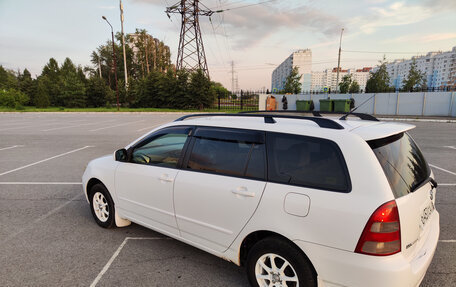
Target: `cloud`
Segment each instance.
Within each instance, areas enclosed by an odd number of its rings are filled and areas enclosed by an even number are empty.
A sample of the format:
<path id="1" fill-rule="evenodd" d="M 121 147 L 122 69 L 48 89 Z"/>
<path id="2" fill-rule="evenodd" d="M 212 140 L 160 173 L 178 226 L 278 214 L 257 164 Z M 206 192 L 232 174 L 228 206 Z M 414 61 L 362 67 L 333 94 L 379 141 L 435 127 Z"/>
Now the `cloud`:
<path id="1" fill-rule="evenodd" d="M 371 4 L 381 4 L 386 2 L 389 0 L 365 0 L 366 3 Z"/>
<path id="2" fill-rule="evenodd" d="M 166 0 L 131 0 L 131 2 L 136 3 L 142 3 L 156 5 L 164 6 L 166 2 L 164 1 Z M 168 4 L 169 2 L 171 6 L 172 4 L 173 6 L 174 2 L 178 2 L 175 0 L 171 0 L 173 1 L 168 0 Z"/>
<path id="3" fill-rule="evenodd" d="M 106 10 L 112 10 L 118 8 L 117 6 L 100 6 L 97 8 L 101 9 Z"/>
<path id="4" fill-rule="evenodd" d="M 387 40 L 386 40 L 382 42 L 386 44 L 393 43 L 428 43 L 447 40 L 456 39 L 456 33 L 437 33 L 433 34 L 424 35 L 420 34 L 413 34 L 402 36 Z"/>
<path id="5" fill-rule="evenodd" d="M 326 47 L 334 46 L 339 44 L 339 39 L 335 39 L 337 40 L 325 41 L 327 42 L 321 42 L 310 46 L 307 48 L 314 49 Z"/>
<path id="6" fill-rule="evenodd" d="M 217 34 L 223 37 L 227 35 L 231 44 L 235 48 L 247 48 L 255 45 L 275 34 L 283 32 L 289 32 L 301 35 L 306 32 L 309 32 L 326 37 L 331 37 L 339 33 L 342 26 L 342 22 L 339 18 L 307 5 L 297 7 L 294 5 L 285 4 L 280 1 L 272 1 L 262 5 L 256 5 L 230 11 L 229 9 L 240 7 L 253 2 L 242 2 L 235 0 L 224 1 L 220 2 L 216 0 L 208 0 L 200 4 L 201 8 L 209 7 L 214 10 L 223 9 L 228 9 L 227 11 L 213 14 L 211 18 L 213 26 L 204 15 L 200 17 L 200 22 L 201 28 L 206 35 Z M 180 0 L 130 0 L 134 3 L 141 3 L 146 4 L 163 6 L 176 4 Z M 265 0 L 257 0 L 252 3 L 258 3 Z M 180 15 L 176 13 L 176 17 L 180 20 Z M 312 3 L 312 1 L 307 1 L 307 3 Z M 177 18 L 172 17 L 173 21 Z"/>
<path id="7" fill-rule="evenodd" d="M 442 9 L 444 9 L 443 11 L 451 9 L 456 9 L 456 1 L 452 0 L 426 0 L 423 2 L 425 6 L 429 7 L 434 10 L 442 11 Z"/>
<path id="8" fill-rule="evenodd" d="M 245 48 L 250 47 L 262 41 L 275 34 L 291 32 L 295 35 L 302 35 L 306 32 L 310 32 L 328 37 L 332 37 L 338 34 L 343 26 L 342 21 L 337 17 L 306 6 L 302 6 L 289 11 L 284 11 L 276 7 L 262 5 L 231 11 L 224 12 L 224 14 L 219 16 L 224 26 L 217 27 L 217 18 L 214 16 L 212 20 L 216 28 L 216 33 L 224 35 L 224 27 L 228 35 L 232 40 L 234 40 L 234 48 Z M 204 30 L 212 29 L 210 26 Z"/>
<path id="9" fill-rule="evenodd" d="M 354 18 L 352 21 L 352 25 L 358 26 L 361 31 L 366 34 L 371 34 L 381 28 L 386 27 L 406 25 L 417 23 L 425 20 L 435 15 L 430 7 L 416 5 L 416 6 L 407 5 L 402 2 L 396 2 L 385 8 L 379 7 L 374 7 L 370 8 L 371 13 L 367 16 Z"/>
<path id="10" fill-rule="evenodd" d="M 445 40 L 456 39 L 456 33 L 437 33 L 439 34 L 434 34 L 423 36 L 421 39 L 421 41 L 426 43 L 428 42 L 432 42 Z"/>

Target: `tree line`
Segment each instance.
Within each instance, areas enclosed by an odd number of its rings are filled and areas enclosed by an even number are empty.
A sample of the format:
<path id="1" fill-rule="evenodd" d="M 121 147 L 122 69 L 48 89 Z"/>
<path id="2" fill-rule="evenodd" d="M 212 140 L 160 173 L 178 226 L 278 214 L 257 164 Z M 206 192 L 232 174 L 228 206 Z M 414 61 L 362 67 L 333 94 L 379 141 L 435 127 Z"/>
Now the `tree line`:
<path id="1" fill-rule="evenodd" d="M 390 77 L 387 71 L 387 63 L 385 57 L 379 62 L 380 64 L 378 69 L 374 72 L 370 72 L 371 75 L 366 84 L 366 93 L 394 92 L 396 89 L 395 87 L 390 85 Z M 410 92 L 422 90 L 427 89 L 426 78 L 425 73 L 421 72 L 417 67 L 415 58 L 413 59 L 409 71 L 407 78 L 402 82 L 402 87 L 398 90 L 405 92 Z"/>
<path id="2" fill-rule="evenodd" d="M 212 106 L 216 97 L 226 97 L 231 94 L 220 83 L 212 82 L 200 71 L 176 71 L 175 66 L 171 64 L 171 54 L 169 48 L 161 41 L 148 34 L 146 30 L 140 30 L 136 29 L 136 33 L 127 35 L 126 55 L 128 87 L 125 83 L 124 60 L 120 32 L 115 36 L 114 51 L 117 59 L 115 71 L 113 63 L 113 46 L 111 40 L 98 47 L 91 53 L 91 61 L 93 65 L 84 67 L 74 64 L 70 58 L 66 58 L 60 65 L 55 58 L 50 58 L 42 70 L 41 74 L 34 79 L 28 70 L 18 71 L 12 71 L 0 66 L 0 106 L 20 109 L 24 106 L 35 106 L 42 109 L 50 106 L 76 108 L 95 107 L 110 107 L 116 104 L 115 80 L 114 73 L 117 73 L 119 92 L 119 101 L 121 106 L 139 108 L 153 107 L 158 108 L 206 108 Z"/>

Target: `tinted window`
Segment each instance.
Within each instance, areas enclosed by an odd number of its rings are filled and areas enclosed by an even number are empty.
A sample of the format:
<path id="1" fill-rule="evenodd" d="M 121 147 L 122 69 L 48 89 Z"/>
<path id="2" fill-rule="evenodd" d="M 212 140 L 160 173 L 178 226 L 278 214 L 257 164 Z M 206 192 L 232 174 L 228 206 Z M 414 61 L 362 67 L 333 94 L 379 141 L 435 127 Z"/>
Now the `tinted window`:
<path id="1" fill-rule="evenodd" d="M 430 170 L 424 157 L 416 144 L 410 136 L 406 133 L 401 133 L 401 134 L 386 138 L 369 142 L 383 169 L 396 198 L 403 196 L 415 190 L 418 186 L 429 178 L 430 174 Z"/>
<path id="2" fill-rule="evenodd" d="M 172 129 L 162 131 L 142 143 L 133 150 L 131 160 L 132 162 L 136 163 L 160 166 L 167 167 L 176 168 L 183 148 L 188 136 L 190 128 L 170 128 Z"/>
<path id="3" fill-rule="evenodd" d="M 203 132 L 195 132 L 193 148 L 188 161 L 187 168 L 189 169 L 232 176 L 247 177 L 258 179 L 264 179 L 265 175 L 265 161 L 264 156 L 265 150 L 264 143 L 254 143 L 247 141 L 252 138 L 244 133 L 238 133 L 239 140 L 235 140 L 236 135 L 232 130 L 225 134 L 223 130 L 218 130 L 214 133 L 209 133 L 210 129 L 205 128 Z"/>
<path id="4" fill-rule="evenodd" d="M 251 152 L 250 159 L 247 166 L 245 176 L 247 177 L 263 179 L 265 178 L 266 165 L 265 160 L 265 144 L 253 144 L 252 147 Z"/>
<path id="5" fill-rule="evenodd" d="M 342 192 L 348 192 L 350 189 L 350 182 L 345 162 L 338 146 L 333 142 L 328 140 L 296 135 L 274 133 L 270 133 L 267 138 L 268 160 L 268 174 L 269 180 L 274 182 Z"/>

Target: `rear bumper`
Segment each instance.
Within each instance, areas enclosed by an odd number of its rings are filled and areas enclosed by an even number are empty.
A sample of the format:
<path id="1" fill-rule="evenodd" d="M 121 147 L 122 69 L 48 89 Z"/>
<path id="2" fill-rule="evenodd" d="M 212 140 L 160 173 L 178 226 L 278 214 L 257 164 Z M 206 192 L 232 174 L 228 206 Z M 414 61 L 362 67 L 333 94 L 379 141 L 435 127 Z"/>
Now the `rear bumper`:
<path id="1" fill-rule="evenodd" d="M 437 211 L 432 219 L 429 235 L 421 250 L 417 254 L 411 261 L 407 260 L 401 253 L 390 256 L 380 257 L 359 254 L 305 242 L 298 240 L 294 241 L 306 254 L 316 269 L 319 279 L 319 286 L 357 286 L 382 287 L 387 286 L 412 287 L 419 286 L 432 260 L 438 242 L 439 234 L 439 215 Z"/>

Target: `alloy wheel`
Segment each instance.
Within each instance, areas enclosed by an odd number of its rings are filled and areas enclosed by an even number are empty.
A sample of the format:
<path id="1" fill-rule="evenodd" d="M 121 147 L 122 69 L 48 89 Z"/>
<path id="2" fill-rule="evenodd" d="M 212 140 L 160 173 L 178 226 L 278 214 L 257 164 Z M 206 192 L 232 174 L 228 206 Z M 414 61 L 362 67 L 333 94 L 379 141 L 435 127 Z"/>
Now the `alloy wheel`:
<path id="1" fill-rule="evenodd" d="M 109 216 L 109 208 L 108 203 L 104 195 L 100 192 L 96 192 L 93 196 L 92 205 L 93 203 L 93 208 L 97 217 L 101 222 L 105 222 L 108 220 Z"/>
<path id="2" fill-rule="evenodd" d="M 279 255 L 271 253 L 269 253 L 261 256 L 257 261 L 255 267 L 255 274 L 257 282 L 260 287 L 299 287 L 299 282 L 297 274 L 293 267 L 286 259 Z"/>

